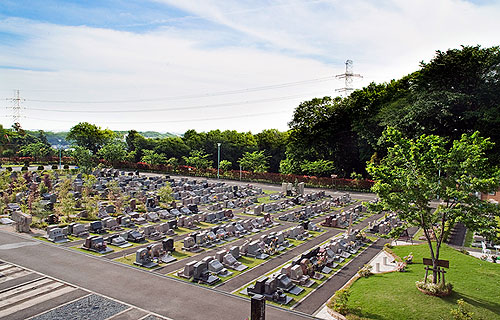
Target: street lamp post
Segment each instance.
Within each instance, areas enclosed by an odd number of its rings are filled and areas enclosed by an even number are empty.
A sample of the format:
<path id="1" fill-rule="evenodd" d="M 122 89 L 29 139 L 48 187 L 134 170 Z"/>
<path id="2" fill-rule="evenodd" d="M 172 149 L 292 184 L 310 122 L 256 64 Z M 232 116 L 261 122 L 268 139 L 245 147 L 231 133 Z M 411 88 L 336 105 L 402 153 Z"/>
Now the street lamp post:
<path id="1" fill-rule="evenodd" d="M 220 149 L 221 143 L 217 143 L 218 151 L 218 157 L 217 172 L 217 179 L 219 179 L 220 165 Z"/>
<path id="2" fill-rule="evenodd" d="M 59 143 L 58 147 L 59 151 L 59 170 L 61 170 L 61 139 L 58 139 Z"/>

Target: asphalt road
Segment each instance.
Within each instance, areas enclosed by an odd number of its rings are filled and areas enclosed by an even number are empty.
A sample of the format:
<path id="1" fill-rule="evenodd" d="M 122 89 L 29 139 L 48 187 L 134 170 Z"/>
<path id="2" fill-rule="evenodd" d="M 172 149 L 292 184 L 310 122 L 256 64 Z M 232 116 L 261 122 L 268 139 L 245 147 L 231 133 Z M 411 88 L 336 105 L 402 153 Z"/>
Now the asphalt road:
<path id="1" fill-rule="evenodd" d="M 246 319 L 250 314 L 250 301 L 236 296 L 169 278 L 77 252 L 41 241 L 32 240 L 25 236 L 14 234 L 0 230 L 0 244 L 17 244 L 10 249 L 1 246 L 0 253 L 0 259 L 28 268 L 38 271 L 53 277 L 81 287 L 176 320 L 191 319 L 214 319 L 229 320 Z M 274 307 L 267 305 L 266 312 L 268 319 L 291 319 L 312 319 L 311 316 Z"/>

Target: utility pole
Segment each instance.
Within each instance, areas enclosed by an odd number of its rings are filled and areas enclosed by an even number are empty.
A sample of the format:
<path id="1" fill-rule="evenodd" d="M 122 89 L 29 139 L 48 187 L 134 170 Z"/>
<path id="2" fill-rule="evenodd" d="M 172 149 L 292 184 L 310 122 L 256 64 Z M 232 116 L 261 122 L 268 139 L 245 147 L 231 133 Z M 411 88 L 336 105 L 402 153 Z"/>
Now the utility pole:
<path id="1" fill-rule="evenodd" d="M 217 170 L 217 179 L 219 179 L 220 163 L 220 149 L 221 143 L 217 143 L 218 151 L 218 155 Z"/>
<path id="2" fill-rule="evenodd" d="M 8 98 L 5 100 L 9 100 L 14 104 L 10 107 L 7 107 L 7 109 L 12 109 L 12 115 L 13 123 L 15 124 L 19 124 L 21 116 L 21 109 L 25 109 L 25 108 L 21 106 L 21 102 L 25 101 L 26 99 L 21 98 L 20 95 L 20 90 L 15 90 L 13 98 Z"/>
<path id="3" fill-rule="evenodd" d="M 337 79 L 345 79 L 345 86 L 344 88 L 336 89 L 336 91 L 344 93 L 346 97 L 354 90 L 352 83 L 353 85 L 353 79 L 356 78 L 361 78 L 363 77 L 359 74 L 354 74 L 353 71 L 353 61 L 351 60 L 346 60 L 345 64 L 346 66 L 345 73 L 337 75 L 336 76 Z"/>

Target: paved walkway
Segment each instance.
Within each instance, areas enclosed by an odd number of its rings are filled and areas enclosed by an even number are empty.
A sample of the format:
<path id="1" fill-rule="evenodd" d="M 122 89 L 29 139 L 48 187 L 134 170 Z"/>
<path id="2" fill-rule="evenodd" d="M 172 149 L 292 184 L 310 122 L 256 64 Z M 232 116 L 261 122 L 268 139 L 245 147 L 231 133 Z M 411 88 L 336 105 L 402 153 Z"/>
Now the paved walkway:
<path id="1" fill-rule="evenodd" d="M 0 251 L 3 260 L 43 273 L 77 287 L 80 287 L 145 310 L 149 310 L 157 314 L 177 320 L 206 319 L 236 320 L 248 318 L 250 311 L 250 301 L 236 296 L 227 294 L 203 287 L 194 285 L 95 257 L 57 246 L 41 241 L 33 241 L 23 236 L 0 231 L 0 243 L 11 245 Z M 269 319 L 278 320 L 313 319 L 308 315 L 268 306 L 265 311 Z"/>
<path id="2" fill-rule="evenodd" d="M 66 318 L 70 313 L 72 318 L 86 317 L 95 320 L 116 320 L 120 319 L 137 320 L 149 316 L 159 320 L 164 318 L 133 306 L 98 295 L 76 286 L 58 280 L 37 272 L 5 262 L 0 261 L 0 319 L 21 320 L 30 318 L 39 319 Z"/>

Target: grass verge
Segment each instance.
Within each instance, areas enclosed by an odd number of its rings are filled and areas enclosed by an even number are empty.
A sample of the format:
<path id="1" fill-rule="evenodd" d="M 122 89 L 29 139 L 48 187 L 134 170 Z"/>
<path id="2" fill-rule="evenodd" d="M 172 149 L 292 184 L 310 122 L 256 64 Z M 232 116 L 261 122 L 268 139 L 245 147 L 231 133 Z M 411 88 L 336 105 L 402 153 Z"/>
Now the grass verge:
<path id="1" fill-rule="evenodd" d="M 474 314 L 474 319 L 500 319 L 500 302 L 499 298 L 500 278 L 500 265 L 489 263 L 461 253 L 454 249 L 445 245 L 441 250 L 440 260 L 450 260 L 450 267 L 446 274 L 446 280 L 454 285 L 453 292 L 449 297 L 441 298 L 425 295 L 416 289 L 415 282 L 424 278 L 424 267 L 421 261 L 423 257 L 429 257 L 429 250 L 426 244 L 410 246 L 397 246 L 392 249 L 394 253 L 400 257 L 413 253 L 415 263 L 407 267 L 408 272 L 401 273 L 397 272 L 373 275 L 368 278 L 359 278 L 351 287 L 351 295 L 349 299 L 349 306 L 351 313 L 347 319 L 453 319 L 450 310 L 457 307 L 456 300 L 463 299 L 470 305 L 470 309 Z"/>

